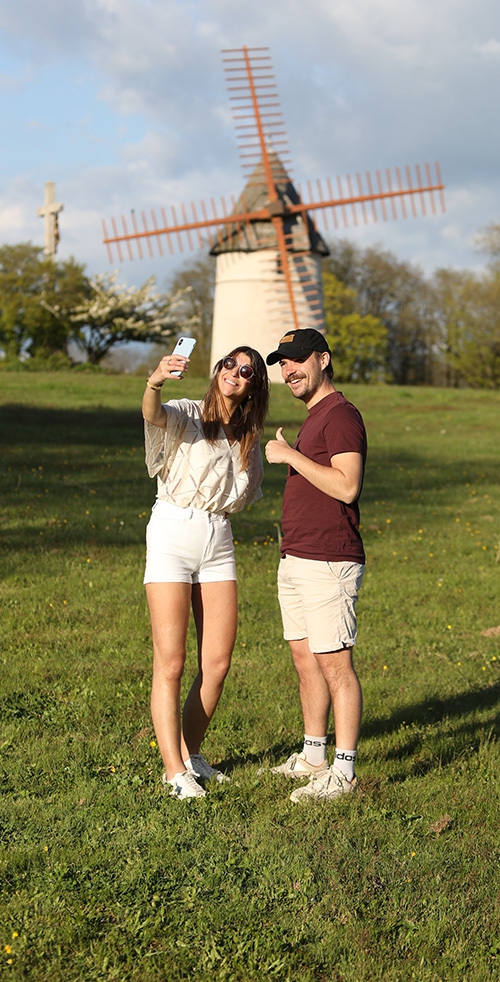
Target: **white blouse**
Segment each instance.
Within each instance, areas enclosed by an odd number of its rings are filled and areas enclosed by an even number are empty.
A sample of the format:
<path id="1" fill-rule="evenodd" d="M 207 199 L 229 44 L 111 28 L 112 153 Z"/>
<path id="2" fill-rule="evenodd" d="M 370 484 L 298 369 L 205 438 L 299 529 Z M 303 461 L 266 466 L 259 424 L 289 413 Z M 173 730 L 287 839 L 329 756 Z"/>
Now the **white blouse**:
<path id="1" fill-rule="evenodd" d="M 170 401 L 163 405 L 167 412 L 166 430 L 145 421 L 146 466 L 150 477 L 157 476 L 157 498 L 180 507 L 191 507 L 215 513 L 235 513 L 262 497 L 261 484 L 263 472 L 262 458 L 258 441 L 252 449 L 249 459 L 248 470 L 244 470 L 241 465 L 239 442 L 235 442 L 231 446 L 221 426 L 220 436 L 213 445 L 203 435 L 201 415 L 201 403 L 183 399 Z"/>

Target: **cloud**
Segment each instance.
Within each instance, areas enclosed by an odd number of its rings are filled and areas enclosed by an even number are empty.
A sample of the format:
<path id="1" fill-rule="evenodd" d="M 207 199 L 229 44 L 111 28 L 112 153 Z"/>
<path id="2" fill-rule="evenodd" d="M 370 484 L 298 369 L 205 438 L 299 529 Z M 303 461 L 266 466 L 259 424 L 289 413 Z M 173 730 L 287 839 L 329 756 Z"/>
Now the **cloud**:
<path id="1" fill-rule="evenodd" d="M 10 93 L 23 90 L 25 86 L 25 81 L 17 77 L 3 73 L 0 73 L 0 93 Z"/>
<path id="2" fill-rule="evenodd" d="M 481 56 L 496 58 L 500 58 L 500 42 L 495 39 L 491 38 L 486 42 L 478 46 L 478 50 Z"/>

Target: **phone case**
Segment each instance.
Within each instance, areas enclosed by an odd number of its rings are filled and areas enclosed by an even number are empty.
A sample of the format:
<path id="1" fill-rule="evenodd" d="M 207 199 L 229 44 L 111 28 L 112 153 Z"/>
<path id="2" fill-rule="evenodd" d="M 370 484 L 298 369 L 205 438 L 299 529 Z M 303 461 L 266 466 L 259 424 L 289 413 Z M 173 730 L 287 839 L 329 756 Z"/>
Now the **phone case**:
<path id="1" fill-rule="evenodd" d="M 180 337 L 178 340 L 174 349 L 173 354 L 182 354 L 189 358 L 196 344 L 196 338 Z M 178 377 L 181 375 L 181 371 L 177 372 L 172 372 L 171 375 Z"/>

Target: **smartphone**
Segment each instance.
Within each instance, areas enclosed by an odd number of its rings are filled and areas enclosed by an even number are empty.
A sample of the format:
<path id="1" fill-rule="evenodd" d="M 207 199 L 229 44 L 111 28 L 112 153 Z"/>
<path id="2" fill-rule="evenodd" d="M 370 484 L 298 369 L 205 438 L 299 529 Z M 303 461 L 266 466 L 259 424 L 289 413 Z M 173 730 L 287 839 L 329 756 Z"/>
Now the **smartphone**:
<path id="1" fill-rule="evenodd" d="M 177 342 L 172 354 L 180 354 L 189 358 L 196 344 L 196 339 L 188 337 L 180 337 Z M 170 373 L 173 376 L 180 377 L 182 373 L 179 371 L 174 371 Z"/>

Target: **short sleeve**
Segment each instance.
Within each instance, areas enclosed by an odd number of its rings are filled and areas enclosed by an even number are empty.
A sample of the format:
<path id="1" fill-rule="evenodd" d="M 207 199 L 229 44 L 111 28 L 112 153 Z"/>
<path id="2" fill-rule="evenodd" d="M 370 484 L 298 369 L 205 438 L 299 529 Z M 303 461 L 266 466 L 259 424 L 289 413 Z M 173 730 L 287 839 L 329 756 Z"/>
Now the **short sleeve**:
<path id="1" fill-rule="evenodd" d="M 366 433 L 362 417 L 354 406 L 347 404 L 336 407 L 325 422 L 323 430 L 323 435 L 329 458 L 338 454 L 350 452 L 360 453 L 364 457 L 366 453 Z"/>
<path id="2" fill-rule="evenodd" d="M 167 413 L 166 428 L 158 427 L 144 419 L 145 449 L 145 461 L 149 476 L 152 478 L 158 475 L 168 463 L 177 450 L 189 416 L 186 410 L 187 404 L 180 401 L 162 404 Z"/>

